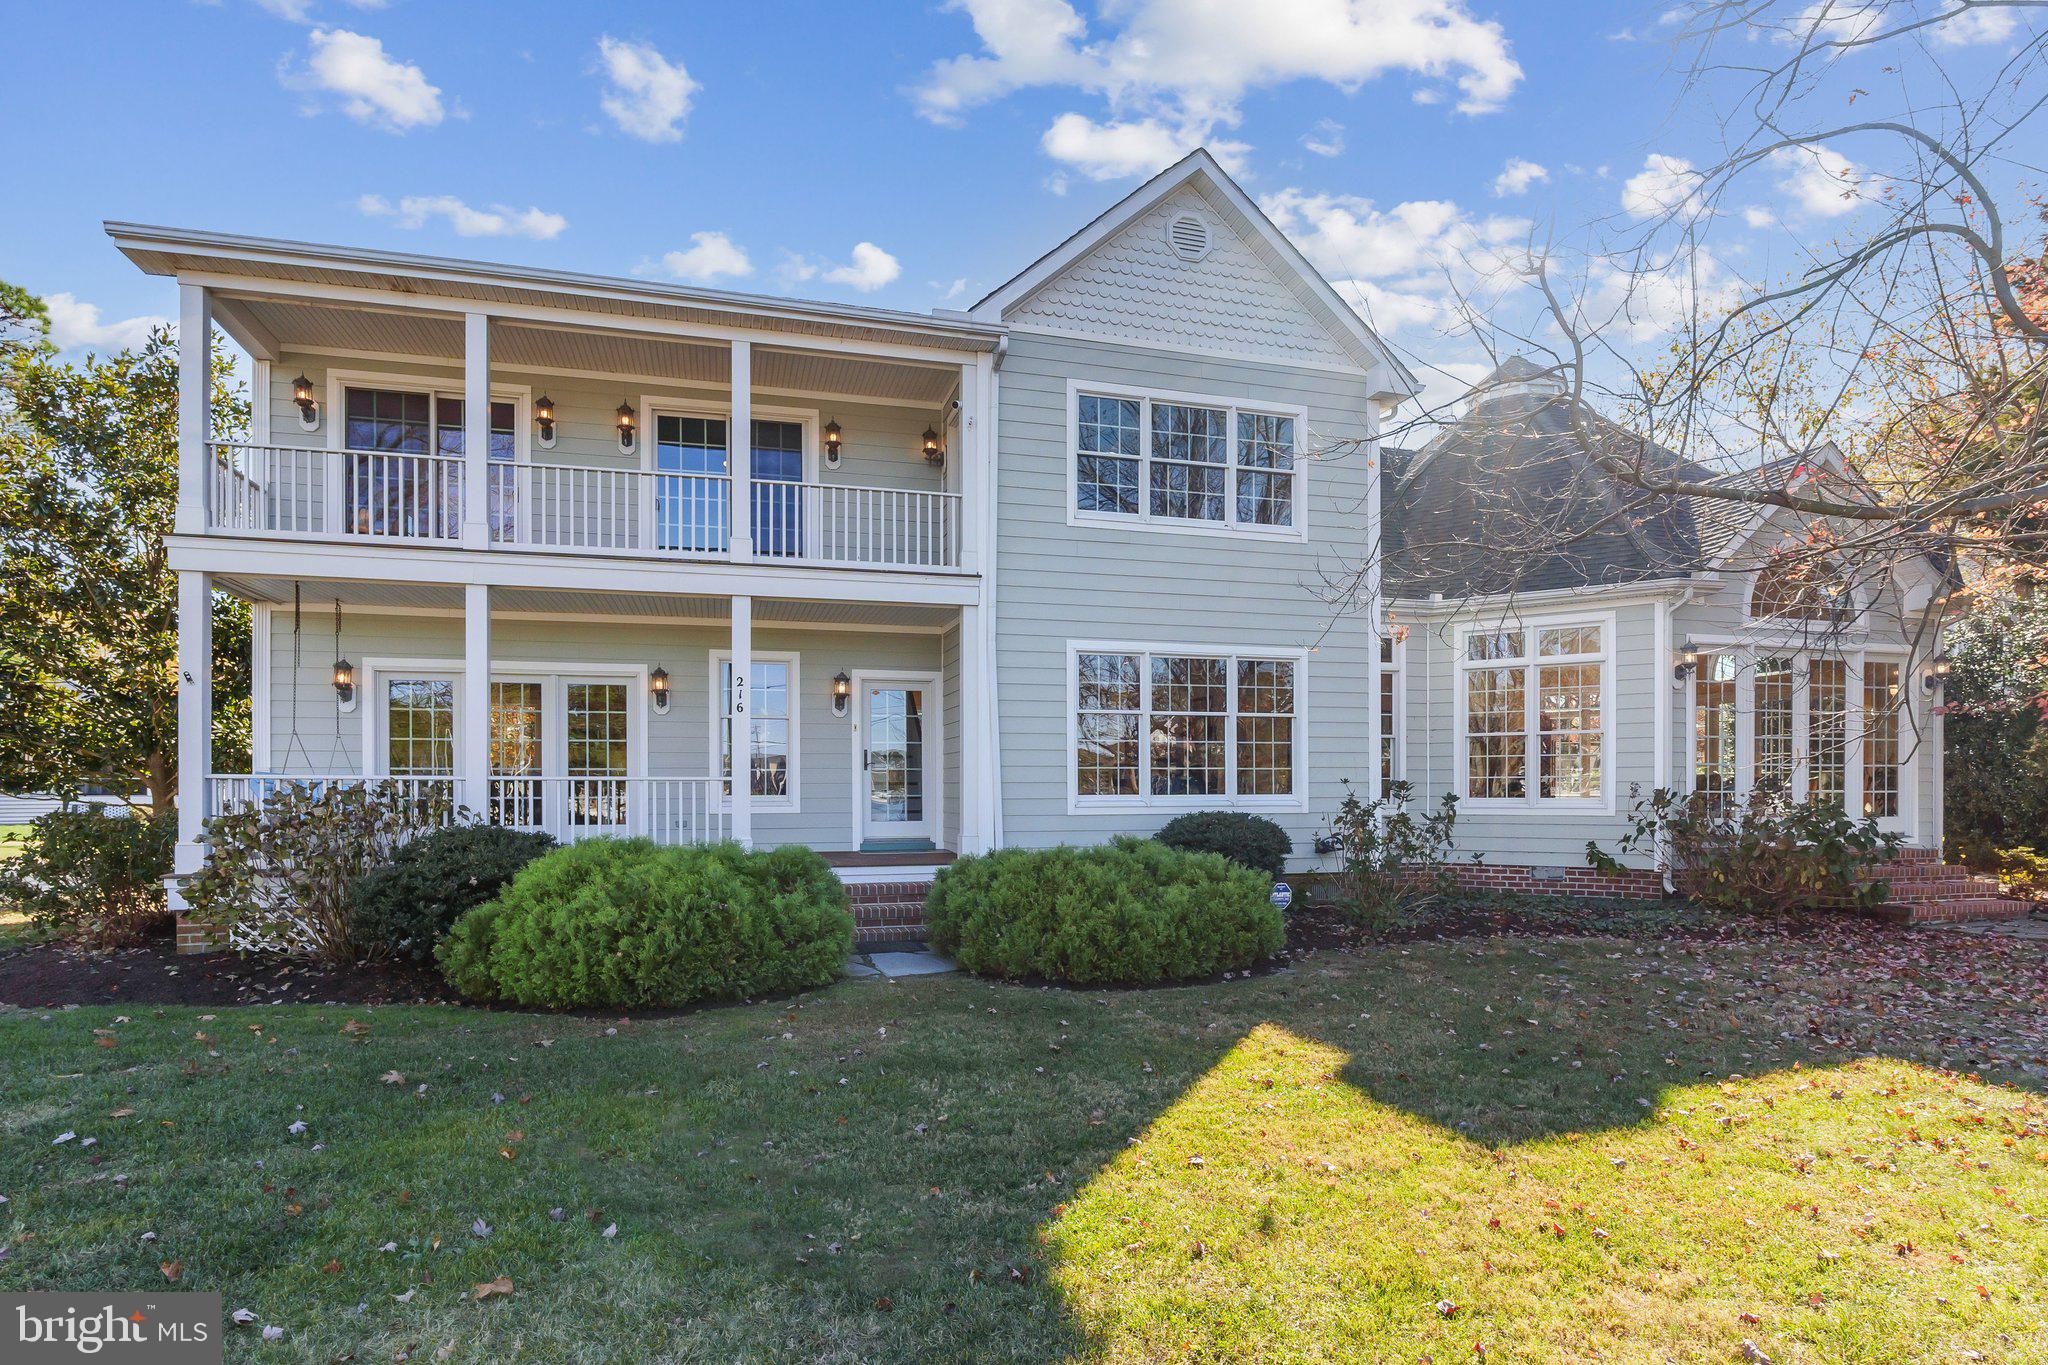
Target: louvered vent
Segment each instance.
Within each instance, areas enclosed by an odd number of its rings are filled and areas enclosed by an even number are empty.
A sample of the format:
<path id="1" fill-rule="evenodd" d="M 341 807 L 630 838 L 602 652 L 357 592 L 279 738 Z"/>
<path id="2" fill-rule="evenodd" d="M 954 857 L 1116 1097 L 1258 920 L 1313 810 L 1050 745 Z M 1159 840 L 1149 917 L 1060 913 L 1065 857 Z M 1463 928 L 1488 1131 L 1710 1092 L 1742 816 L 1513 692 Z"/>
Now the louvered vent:
<path id="1" fill-rule="evenodd" d="M 1201 215 L 1190 212 L 1177 215 L 1167 225 L 1166 236 L 1169 247 L 1181 259 L 1191 262 L 1202 260 L 1211 251 L 1212 241 L 1209 225 Z"/>

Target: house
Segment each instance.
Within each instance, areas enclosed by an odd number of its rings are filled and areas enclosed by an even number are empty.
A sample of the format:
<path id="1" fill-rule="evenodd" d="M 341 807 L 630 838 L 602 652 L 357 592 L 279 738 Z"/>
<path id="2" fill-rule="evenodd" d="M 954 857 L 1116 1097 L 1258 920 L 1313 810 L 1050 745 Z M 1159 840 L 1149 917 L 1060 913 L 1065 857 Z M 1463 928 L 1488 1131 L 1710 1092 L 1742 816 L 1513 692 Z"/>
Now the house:
<path id="1" fill-rule="evenodd" d="M 1417 382 L 1205 151 L 1193 153 L 1102 214 L 968 311 L 908 312 L 115 222 L 106 231 L 138 268 L 179 282 L 181 356 L 179 501 L 168 553 L 180 585 L 180 831 L 171 893 L 204 859 L 204 819 L 290 777 L 436 784 L 482 817 L 558 835 L 810 844 L 839 867 L 866 933 L 914 922 L 934 870 L 958 854 L 1150 833 L 1178 812 L 1225 807 L 1268 814 L 1289 832 L 1304 870 L 1349 781 L 1376 791 L 1383 759 L 1427 787 L 1458 762 L 1462 658 L 1425 648 L 1424 619 L 1465 628 L 1434 596 L 1400 604 L 1407 639 L 1393 643 L 1379 587 L 1379 422 Z M 1709 583 L 1688 578 L 1514 594 L 1512 607 L 1598 627 L 1570 637 L 1583 679 L 1573 795 L 1496 773 L 1466 828 L 1508 861 L 1583 866 L 1582 832 L 1615 827 L 1624 782 L 1669 775 L 1692 703 L 1667 681 L 1673 613 L 1689 609 L 1709 638 Z M 208 758 L 209 593 L 245 597 L 255 617 L 253 773 L 215 773 Z M 217 324 L 252 357 L 255 403 L 247 440 L 214 441 L 205 339 Z M 1921 751 L 1898 773 L 1918 835 L 1937 806 L 1938 762 Z M 1916 655 L 1888 662 L 1910 694 Z"/>

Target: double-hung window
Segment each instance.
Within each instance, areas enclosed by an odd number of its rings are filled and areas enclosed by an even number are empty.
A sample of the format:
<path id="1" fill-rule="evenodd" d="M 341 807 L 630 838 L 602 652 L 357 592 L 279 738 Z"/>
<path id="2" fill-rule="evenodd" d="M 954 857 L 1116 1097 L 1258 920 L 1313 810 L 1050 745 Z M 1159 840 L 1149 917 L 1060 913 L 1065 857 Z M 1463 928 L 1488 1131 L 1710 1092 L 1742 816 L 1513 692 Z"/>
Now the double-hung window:
<path id="1" fill-rule="evenodd" d="M 1606 653 L 1611 627 L 1605 622 L 1574 622 L 1473 628 L 1463 633 L 1459 664 L 1466 798 L 1475 800 L 1535 805 L 1604 803 L 1607 795 L 1607 681 L 1611 673 Z"/>
<path id="2" fill-rule="evenodd" d="M 713 716 L 723 794 L 730 797 L 734 768 L 734 734 L 742 728 L 735 720 L 744 719 L 744 746 L 756 809 L 795 809 L 797 800 L 797 728 L 794 707 L 798 694 L 795 655 L 753 655 L 743 717 L 735 717 L 736 698 L 730 656 L 720 652 L 713 656 L 718 685 Z"/>
<path id="3" fill-rule="evenodd" d="M 1294 803 L 1298 768 L 1300 657 L 1197 651 L 1090 647 L 1073 652 L 1073 794 L 1078 805 L 1119 804 L 1168 806 L 1225 800 Z"/>
<path id="4" fill-rule="evenodd" d="M 1125 522 L 1165 529 L 1209 527 L 1253 533 L 1299 535 L 1301 526 L 1301 445 L 1306 421 L 1302 413 L 1266 410 L 1225 401 L 1093 391 L 1077 385 L 1073 394 L 1072 511 L 1077 521 Z"/>

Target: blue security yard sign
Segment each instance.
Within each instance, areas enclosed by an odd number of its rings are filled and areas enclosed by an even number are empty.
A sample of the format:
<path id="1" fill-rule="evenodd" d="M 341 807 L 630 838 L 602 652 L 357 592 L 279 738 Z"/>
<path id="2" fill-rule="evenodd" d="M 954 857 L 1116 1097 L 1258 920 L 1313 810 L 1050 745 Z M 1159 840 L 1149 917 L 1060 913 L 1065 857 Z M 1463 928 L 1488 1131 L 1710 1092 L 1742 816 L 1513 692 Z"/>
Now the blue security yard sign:
<path id="1" fill-rule="evenodd" d="M 1293 895 L 1292 888 L 1288 883 L 1283 881 L 1275 883 L 1270 894 L 1270 901 L 1273 906 L 1284 911 L 1288 908 L 1291 903 Z"/>

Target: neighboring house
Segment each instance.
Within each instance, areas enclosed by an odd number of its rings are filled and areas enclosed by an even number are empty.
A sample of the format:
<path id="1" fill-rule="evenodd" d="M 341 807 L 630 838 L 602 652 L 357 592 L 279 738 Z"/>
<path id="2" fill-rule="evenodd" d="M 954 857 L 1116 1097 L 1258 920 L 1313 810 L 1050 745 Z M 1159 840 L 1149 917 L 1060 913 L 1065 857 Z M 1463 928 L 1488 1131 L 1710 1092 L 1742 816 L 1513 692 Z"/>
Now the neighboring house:
<path id="1" fill-rule="evenodd" d="M 1208 155 L 1197 151 L 1104 213 L 969 311 L 924 314 L 122 223 L 106 229 L 137 267 L 180 284 L 180 490 L 169 554 L 180 588 L 180 877 L 200 866 L 204 818 L 291 776 L 439 783 L 486 817 L 557 834 L 810 844 L 840 867 L 867 930 L 915 920 L 932 872 L 956 854 L 1150 833 L 1178 812 L 1223 807 L 1269 814 L 1289 832 L 1304 870 L 1349 781 L 1375 792 L 1383 754 L 1420 781 L 1454 761 L 1453 663 L 1387 640 L 1378 595 L 1379 421 L 1418 384 Z M 1678 747 L 1685 707 L 1667 681 L 1675 584 L 1630 586 L 1597 606 L 1607 715 L 1632 728 L 1624 754 L 1604 728 L 1599 819 L 1571 825 L 1606 832 L 1651 723 Z M 241 595 L 254 606 L 254 773 L 214 773 L 209 762 L 209 592 Z M 1549 806 L 1494 798 L 1465 828 L 1504 861 L 1584 863 Z M 210 444 L 206 336 L 218 324 L 253 357 L 254 413 L 247 443 Z M 1382 653 L 1406 678 L 1383 728 Z M 1688 583 L 1688 607 L 1708 632 L 1704 582 Z M 1909 783 L 1933 781 L 1934 762 L 1916 757 Z"/>
<path id="2" fill-rule="evenodd" d="M 62 807 L 61 799 L 46 793 L 11 794 L 0 793 L 0 826 L 25 825 L 42 815 Z"/>

